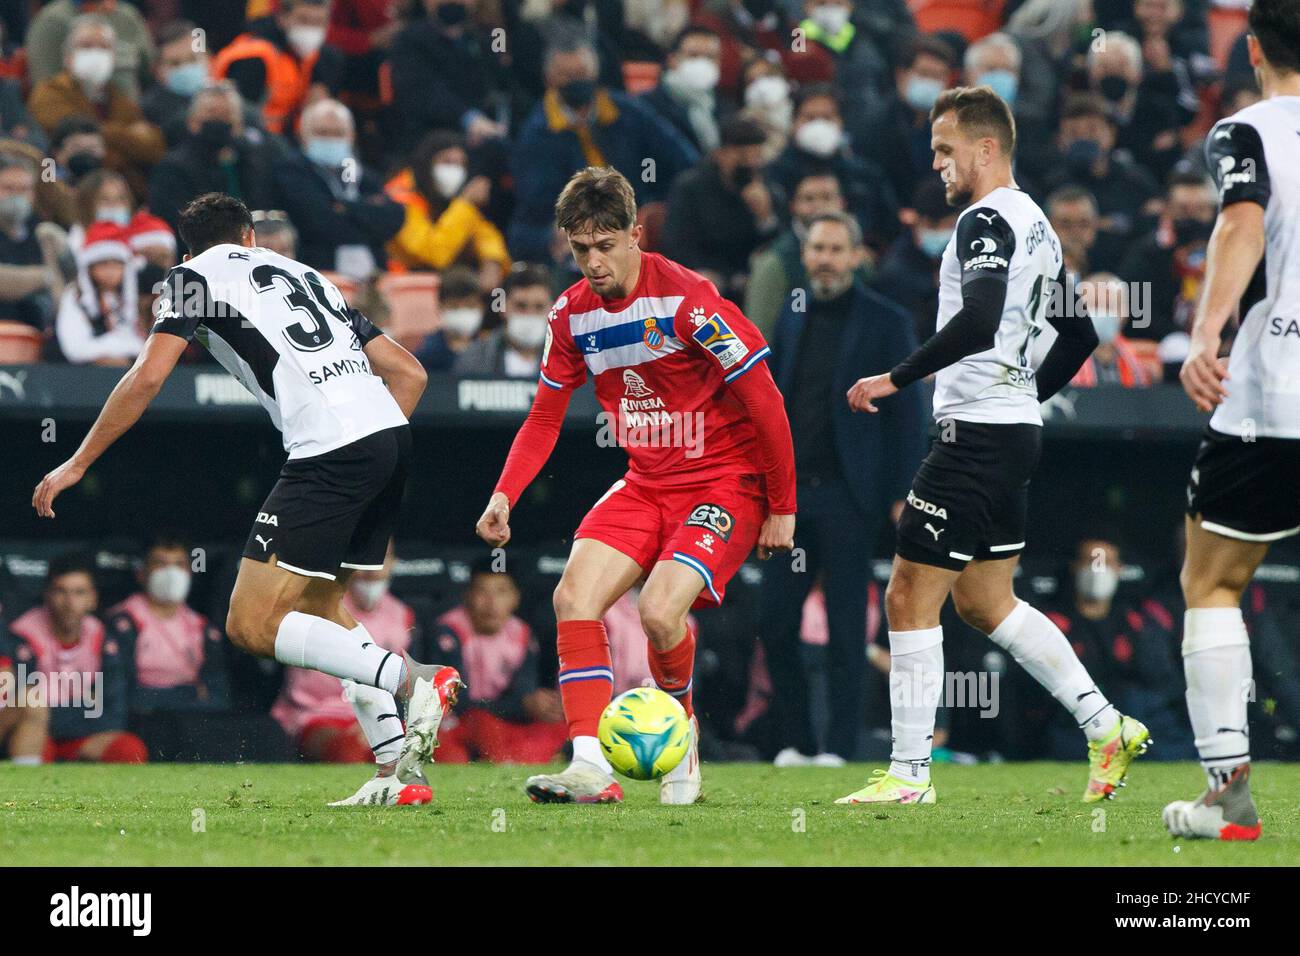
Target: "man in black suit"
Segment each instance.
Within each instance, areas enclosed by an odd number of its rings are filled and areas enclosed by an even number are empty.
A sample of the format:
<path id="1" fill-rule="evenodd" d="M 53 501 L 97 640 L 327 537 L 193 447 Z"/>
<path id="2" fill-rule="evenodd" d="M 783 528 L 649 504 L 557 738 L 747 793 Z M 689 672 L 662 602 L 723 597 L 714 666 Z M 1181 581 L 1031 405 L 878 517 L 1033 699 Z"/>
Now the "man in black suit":
<path id="1" fill-rule="evenodd" d="M 803 604 L 819 577 L 825 598 L 829 636 L 827 670 L 830 719 L 820 764 L 854 759 L 863 725 L 867 587 L 875 544 L 886 521 L 899 510 L 925 450 L 926 408 L 921 391 L 876 416 L 853 415 L 844 395 L 858 377 L 891 368 L 917 347 L 912 321 L 900 307 L 866 288 L 854 273 L 863 252 L 861 228 L 851 215 L 834 211 L 812 219 L 802 247 L 808 289 L 794 291 L 784 307 L 772 339 L 772 372 L 784 397 L 794 439 L 800 520 L 792 558 L 768 562 L 764 569 L 761 635 L 773 688 L 773 710 L 782 738 L 778 743 L 780 765 L 807 763 L 819 750 L 811 723 L 806 676 L 802 669 L 800 627 Z"/>

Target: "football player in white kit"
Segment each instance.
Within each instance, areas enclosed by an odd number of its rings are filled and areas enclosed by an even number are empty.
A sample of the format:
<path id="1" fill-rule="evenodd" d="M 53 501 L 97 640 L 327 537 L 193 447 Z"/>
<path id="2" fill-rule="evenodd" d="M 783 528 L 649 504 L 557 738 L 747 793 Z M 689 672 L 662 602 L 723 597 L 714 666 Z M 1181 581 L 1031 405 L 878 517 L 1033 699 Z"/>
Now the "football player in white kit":
<path id="1" fill-rule="evenodd" d="M 1189 714 L 1208 788 L 1196 800 L 1171 802 L 1164 810 L 1164 823 L 1174 836 L 1255 841 L 1262 830 L 1249 787 L 1250 764 L 1247 701 L 1252 698 L 1252 659 L 1240 606 L 1243 592 L 1273 542 L 1300 532 L 1300 0 L 1255 0 L 1249 14 L 1248 50 L 1264 99 L 1215 125 L 1205 141 L 1207 164 L 1219 188 L 1221 207 L 1207 250 L 1206 278 L 1191 334 L 1191 347 L 1180 376 L 1185 389 L 1201 411 L 1214 410 L 1192 470 L 1187 496 L 1186 553 L 1181 579 L 1186 607 L 1182 647 Z M 1236 314 L 1242 321 L 1226 365 L 1219 356 L 1222 328 Z"/>
<path id="2" fill-rule="evenodd" d="M 137 361 L 116 386 L 76 454 L 42 479 L 32 497 L 38 514 L 52 519 L 55 496 L 78 482 L 93 463 L 138 420 L 194 337 L 261 402 L 282 434 L 288 458 L 249 535 L 230 603 L 226 632 L 234 645 L 291 666 L 313 668 L 344 680 L 348 698 L 376 755 L 377 774 L 343 804 L 395 805 L 428 803 L 432 795 L 422 769 L 431 756 L 441 718 L 462 685 L 454 668 L 422 664 L 382 649 L 340 603 L 353 570 L 381 568 L 401 501 L 410 446 L 408 418 L 424 390 L 426 375 L 416 359 L 346 304 L 334 284 L 302 264 L 257 246 L 250 214 L 242 201 L 214 192 L 195 199 L 181 211 L 179 230 L 190 251 L 168 276 L 157 306 L 158 320 Z M 403 731 L 396 700 L 406 705 L 406 727 Z"/>
<path id="3" fill-rule="evenodd" d="M 935 373 L 934 415 L 940 434 L 919 469 L 898 526 L 896 554 L 886 598 L 890 645 L 893 748 L 889 770 L 878 770 L 868 785 L 837 803 L 934 803 L 936 792 L 930 778 L 932 738 L 939 695 L 945 685 L 940 612 L 950 592 L 962 618 L 1002 647 L 1074 716 L 1088 741 L 1090 772 L 1083 799 L 1092 802 L 1112 797 L 1135 757 L 1149 745 L 1149 733 L 1141 723 L 1118 712 L 1095 685 L 1064 635 L 1045 615 L 1014 595 L 1013 575 L 1024 546 L 1028 483 L 1039 457 L 1042 423 L 1039 406 L 1069 381 L 1099 341 L 1084 306 L 1067 286 L 1060 244 L 1041 209 L 1016 187 L 1012 174 L 1015 131 L 1010 109 L 988 86 L 947 90 L 931 110 L 933 166 L 943 174 L 949 204 L 966 207 L 942 258 L 937 333 L 891 372 L 859 380 L 847 393 L 853 410 L 876 412 L 876 401 Z M 1059 332 L 1036 372 L 1030 356 L 1045 318 Z"/>

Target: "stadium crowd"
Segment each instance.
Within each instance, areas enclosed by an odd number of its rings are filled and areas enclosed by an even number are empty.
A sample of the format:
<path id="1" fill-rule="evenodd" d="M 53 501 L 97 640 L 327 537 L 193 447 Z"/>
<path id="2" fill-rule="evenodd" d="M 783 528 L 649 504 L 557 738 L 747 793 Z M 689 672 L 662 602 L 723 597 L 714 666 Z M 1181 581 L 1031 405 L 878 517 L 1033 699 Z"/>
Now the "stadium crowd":
<path id="1" fill-rule="evenodd" d="M 707 275 L 775 343 L 788 333 L 790 296 L 810 283 L 810 226 L 842 216 L 848 253 L 838 261 L 863 308 L 895 325 L 898 343 L 923 340 L 934 331 L 940 257 L 956 225 L 929 151 L 928 111 L 946 87 L 988 84 L 1011 105 L 1018 127 L 1016 181 L 1046 209 L 1102 342 L 1072 384 L 1144 387 L 1175 376 L 1186 349 L 1217 204 L 1200 145 L 1211 124 L 1259 97 L 1243 43 L 1247 0 L 305 0 L 196 1 L 54 0 L 5 7 L 0 61 L 0 360 L 129 365 L 144 343 L 159 280 L 180 255 L 174 231 L 180 207 L 205 191 L 231 192 L 254 209 L 258 241 L 327 273 L 347 296 L 433 370 L 468 376 L 536 378 L 552 297 L 578 277 L 552 208 L 564 181 L 585 165 L 614 166 L 635 185 L 645 245 Z M 232 702 L 225 638 L 186 602 L 190 574 L 183 540 L 160 538 L 139 558 L 139 589 L 98 617 L 94 567 L 73 555 L 50 563 L 41 604 L 11 619 L 0 665 L 104 674 L 103 713 L 88 727 L 75 709 L 0 709 L 0 741 L 15 759 L 194 759 L 238 755 L 356 761 L 371 756 L 334 678 L 288 672 L 271 708 L 252 715 Z M 391 567 L 354 576 L 347 607 L 386 648 L 421 644 L 465 673 L 473 697 L 447 726 L 439 759 L 546 760 L 564 744 L 563 716 L 514 580 L 476 570 L 451 608 L 424 622 L 388 588 Z M 1115 604 L 1115 580 L 1093 581 L 1083 558 L 1053 614 L 1092 669 L 1168 711 L 1158 734 L 1167 757 L 1192 753 L 1178 686 L 1177 590 Z M 862 709 L 862 683 L 837 691 L 835 656 L 825 667 L 829 698 L 857 695 L 851 739 L 837 746 L 818 725 L 792 741 L 772 726 L 773 682 L 763 658 L 779 648 L 765 640 L 727 717 L 712 722 L 733 753 L 862 756 L 857 732 L 887 721 Z M 1021 757 L 1056 753 L 1044 705 L 1028 691 L 1009 697 L 1019 714 L 981 748 Z M 819 662 L 833 582 L 824 578 L 780 609 L 800 620 L 795 666 Z M 634 610 L 616 604 L 608 620 L 619 692 L 646 679 L 645 644 Z M 857 587 L 868 621 L 865 661 L 887 672 L 887 652 L 879 647 L 879 587 Z M 1293 745 L 1300 691 L 1278 677 L 1279 739 Z M 1252 598 L 1259 621 L 1273 621 L 1262 591 Z M 1081 556 L 1115 545 L 1081 541 Z"/>

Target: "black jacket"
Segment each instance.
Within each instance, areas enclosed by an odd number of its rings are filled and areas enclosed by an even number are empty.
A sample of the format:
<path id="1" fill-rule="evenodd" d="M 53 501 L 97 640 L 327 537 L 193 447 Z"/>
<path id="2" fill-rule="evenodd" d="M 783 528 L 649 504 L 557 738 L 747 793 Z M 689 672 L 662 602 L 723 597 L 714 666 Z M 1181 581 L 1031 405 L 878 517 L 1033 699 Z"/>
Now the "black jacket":
<path id="1" fill-rule="evenodd" d="M 856 503 L 868 516 L 884 515 L 892 503 L 905 497 L 927 446 L 926 390 L 915 385 L 879 402 L 879 414 L 852 413 L 845 398 L 832 402 L 833 433 L 844 476 Z M 846 323 L 832 393 L 841 396 L 861 377 L 887 372 L 913 352 L 917 346 L 911 318 L 897 305 L 856 282 L 850 322 Z M 769 362 L 775 381 L 788 400 L 808 312 L 787 300 L 771 341 L 772 354 Z"/>
<path id="2" fill-rule="evenodd" d="M 205 193 L 215 191 L 225 192 L 240 198 L 251 209 L 273 209 L 270 173 L 276 147 L 258 134 L 260 139 L 243 138 L 236 143 L 236 160 L 229 168 L 221 166 L 212 154 L 191 137 L 167 152 L 151 174 L 149 186 L 149 210 L 167 222 L 174 232 L 178 229 L 179 212 L 188 202 Z"/>

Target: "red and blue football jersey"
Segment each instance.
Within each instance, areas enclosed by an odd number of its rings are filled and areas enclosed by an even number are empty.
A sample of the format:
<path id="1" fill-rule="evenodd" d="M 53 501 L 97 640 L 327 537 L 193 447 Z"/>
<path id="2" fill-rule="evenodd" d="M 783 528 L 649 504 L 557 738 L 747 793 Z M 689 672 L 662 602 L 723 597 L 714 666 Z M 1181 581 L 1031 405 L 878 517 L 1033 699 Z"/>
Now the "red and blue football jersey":
<path id="1" fill-rule="evenodd" d="M 726 474 L 764 474 L 755 429 L 742 403 L 725 387 L 763 362 L 770 350 L 757 328 L 704 277 L 657 254 L 642 252 L 641 270 L 635 290 L 620 300 L 602 299 L 583 278 L 560 296 L 551 310 L 541 366 L 541 386 L 562 390 L 576 389 L 590 373 L 603 412 L 602 431 L 627 450 L 630 476 L 654 479 L 660 485 L 692 484 Z"/>

